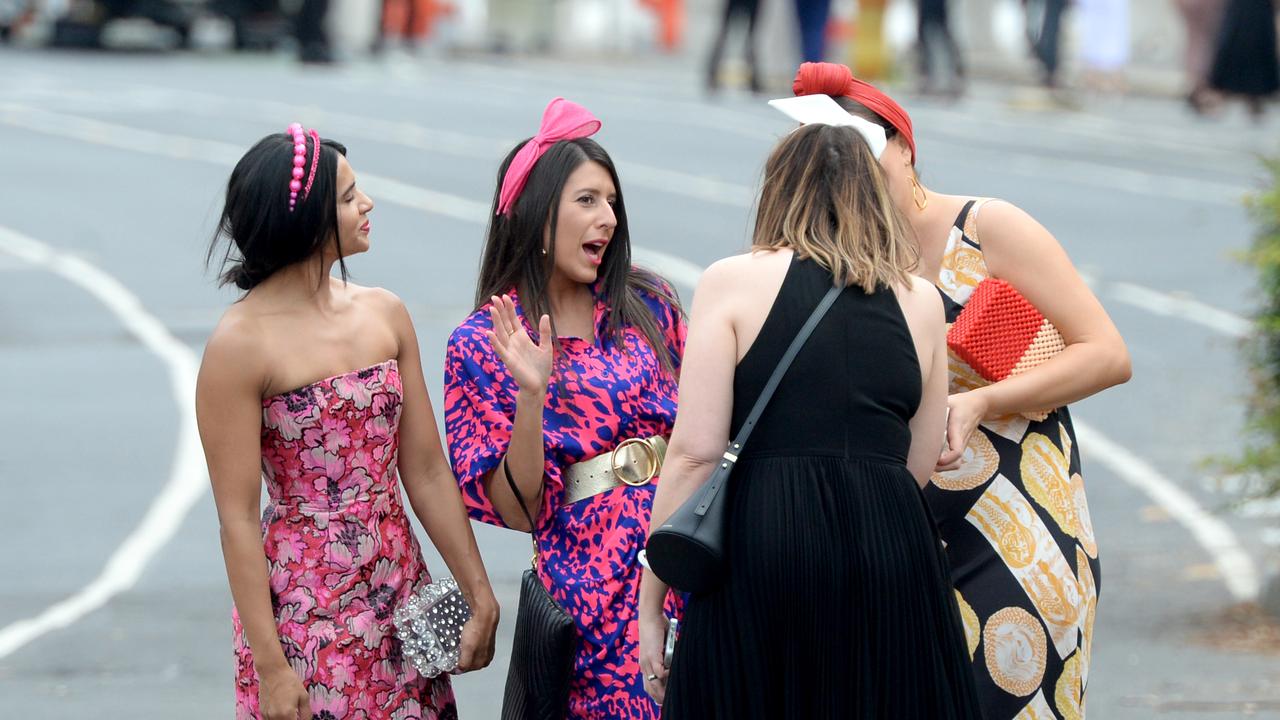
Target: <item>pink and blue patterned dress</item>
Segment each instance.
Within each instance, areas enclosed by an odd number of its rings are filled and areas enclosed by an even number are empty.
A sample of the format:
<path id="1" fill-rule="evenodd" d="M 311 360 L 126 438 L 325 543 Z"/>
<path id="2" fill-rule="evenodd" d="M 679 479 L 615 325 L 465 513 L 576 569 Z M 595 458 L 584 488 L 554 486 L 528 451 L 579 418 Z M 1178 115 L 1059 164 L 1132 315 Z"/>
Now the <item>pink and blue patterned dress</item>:
<path id="1" fill-rule="evenodd" d="M 395 359 L 332 377 L 263 400 L 262 464 L 270 499 L 262 520 L 272 606 L 284 655 L 309 692 L 312 717 L 333 720 L 458 720 L 448 674 L 425 680 L 404 659 L 392 626 L 392 611 L 419 584 L 431 581 L 401 501 L 397 469 L 398 435 L 402 404 L 402 384 Z M 258 678 L 238 613 L 233 613 L 236 672 L 236 718 L 259 718 Z"/>
<path id="2" fill-rule="evenodd" d="M 597 298 L 595 310 L 596 339 L 561 337 L 543 416 L 545 466 L 542 504 L 534 533 L 539 549 L 541 579 L 555 600 L 576 620 L 581 638 L 567 716 L 584 720 L 648 720 L 659 716 L 659 708 L 645 692 L 638 660 L 638 609 L 641 569 L 636 556 L 646 540 L 655 484 L 639 487 L 623 485 L 565 507 L 563 473 L 568 466 L 612 451 L 623 439 L 669 436 L 676 416 L 677 380 L 662 368 L 656 352 L 668 353 L 678 369 L 687 328 L 680 310 L 646 293 L 644 298 L 663 333 L 666 347 L 654 349 L 640 330 L 624 326 L 615 342 L 605 340 L 608 308 Z M 483 478 L 497 468 L 509 445 L 519 389 L 484 334 L 492 327 L 487 304 L 468 317 L 450 336 L 445 367 L 445 427 L 453 467 L 472 518 L 506 527 L 485 492 Z M 510 293 L 527 331 L 536 338 L 513 289 Z M 668 612 L 676 612 L 674 597 L 668 597 Z"/>

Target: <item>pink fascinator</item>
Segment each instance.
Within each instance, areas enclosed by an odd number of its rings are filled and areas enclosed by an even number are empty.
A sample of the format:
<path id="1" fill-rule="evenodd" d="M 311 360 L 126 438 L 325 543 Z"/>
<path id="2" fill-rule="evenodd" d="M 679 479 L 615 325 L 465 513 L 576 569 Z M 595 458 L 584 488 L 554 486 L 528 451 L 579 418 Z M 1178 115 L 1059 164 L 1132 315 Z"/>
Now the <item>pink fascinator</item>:
<path id="1" fill-rule="evenodd" d="M 602 123 L 584 107 L 558 96 L 548 104 L 544 112 L 538 133 L 521 148 L 512 160 L 503 179 L 496 215 L 505 215 L 511 210 L 524 188 L 532 169 L 549 148 L 559 141 L 588 137 L 599 131 Z"/>

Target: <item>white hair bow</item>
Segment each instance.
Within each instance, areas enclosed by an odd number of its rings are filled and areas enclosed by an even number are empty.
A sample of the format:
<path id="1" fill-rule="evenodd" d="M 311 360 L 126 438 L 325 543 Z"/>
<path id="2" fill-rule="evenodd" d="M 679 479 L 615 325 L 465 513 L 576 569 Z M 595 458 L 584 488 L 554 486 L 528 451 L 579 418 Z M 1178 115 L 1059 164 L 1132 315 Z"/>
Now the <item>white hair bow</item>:
<path id="1" fill-rule="evenodd" d="M 879 159 L 887 145 L 885 129 L 879 125 L 850 114 L 825 93 L 769 100 L 768 104 L 803 125 L 814 124 L 821 124 L 852 127 L 862 135 L 868 144 L 875 158 Z"/>

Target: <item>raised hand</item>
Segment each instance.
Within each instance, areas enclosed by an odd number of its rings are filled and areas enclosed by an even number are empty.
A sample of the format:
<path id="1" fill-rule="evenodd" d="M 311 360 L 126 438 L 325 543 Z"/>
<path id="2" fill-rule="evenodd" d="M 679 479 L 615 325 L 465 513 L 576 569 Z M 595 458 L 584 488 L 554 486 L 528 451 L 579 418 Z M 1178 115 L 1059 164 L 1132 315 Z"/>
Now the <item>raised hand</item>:
<path id="1" fill-rule="evenodd" d="M 545 392 L 552 371 L 553 349 L 549 316 L 543 315 L 539 321 L 539 343 L 534 343 L 517 316 L 514 301 L 507 295 L 491 297 L 492 305 L 490 311 L 493 328 L 487 335 L 497 355 L 501 359 L 521 390 Z"/>

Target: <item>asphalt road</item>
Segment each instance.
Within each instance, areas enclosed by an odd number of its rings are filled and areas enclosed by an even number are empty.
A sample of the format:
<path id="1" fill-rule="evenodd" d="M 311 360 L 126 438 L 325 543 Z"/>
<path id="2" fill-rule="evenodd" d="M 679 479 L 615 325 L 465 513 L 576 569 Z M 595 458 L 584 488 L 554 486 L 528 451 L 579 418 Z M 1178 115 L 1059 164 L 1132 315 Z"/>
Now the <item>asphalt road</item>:
<path id="1" fill-rule="evenodd" d="M 674 280 L 687 301 L 699 268 L 745 247 L 754 185 L 767 152 L 788 122 L 753 98 L 730 95 L 709 103 L 698 91 L 696 69 L 661 60 L 400 61 L 315 71 L 272 57 L 0 53 L 0 371 L 6 390 L 0 421 L 0 525 L 6 538 L 0 558 L 0 718 L 228 717 L 232 706 L 229 602 L 213 507 L 192 423 L 190 392 L 202 344 L 233 293 L 218 289 L 202 262 L 230 167 L 248 145 L 296 119 L 348 144 L 352 164 L 375 203 L 373 251 L 350 262 L 356 282 L 390 288 L 406 301 L 416 323 L 432 398 L 439 403 L 444 343 L 451 328 L 469 312 L 485 214 L 500 156 L 518 139 L 533 133 L 546 100 L 561 94 L 591 107 L 605 122 L 599 138 L 620 165 L 638 257 Z M 1096 289 L 1129 342 L 1135 379 L 1074 409 L 1104 573 L 1087 703 L 1092 718 L 1280 716 L 1280 661 L 1254 649 L 1223 613 L 1250 598 L 1277 561 L 1275 509 L 1234 507 L 1203 464 L 1206 457 L 1237 452 L 1248 384 L 1236 344 L 1255 299 L 1250 274 L 1232 255 L 1247 244 L 1251 226 L 1240 201 L 1260 177 L 1256 154 L 1277 151 L 1277 122 L 1255 126 L 1236 113 L 1212 122 L 1195 121 L 1170 101 L 1095 98 L 1084 112 L 1017 110 L 1003 88 L 980 84 L 958 105 L 905 97 L 915 120 L 924 179 L 938 191 L 1002 197 L 1020 204 L 1053 230 Z M 497 717 L 526 538 L 512 532 L 475 527 L 505 613 L 493 668 L 455 680 L 463 717 Z"/>

